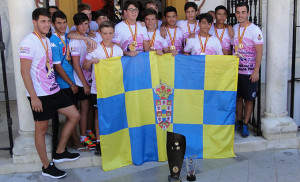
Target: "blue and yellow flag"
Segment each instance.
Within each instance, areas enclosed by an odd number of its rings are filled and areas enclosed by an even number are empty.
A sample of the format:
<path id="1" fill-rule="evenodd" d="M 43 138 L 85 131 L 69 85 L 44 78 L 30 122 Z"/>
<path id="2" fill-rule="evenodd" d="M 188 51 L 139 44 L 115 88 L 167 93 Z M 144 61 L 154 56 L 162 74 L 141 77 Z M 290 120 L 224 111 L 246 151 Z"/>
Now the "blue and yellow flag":
<path id="1" fill-rule="evenodd" d="M 102 60 L 95 67 L 100 135 L 102 158 L 102 166 L 105 171 L 114 169 L 131 164 L 140 165 L 148 161 L 166 161 L 166 135 L 168 131 L 185 135 L 187 144 L 186 156 L 196 155 L 200 158 L 221 158 L 234 157 L 234 131 L 236 96 L 238 73 L 238 59 L 234 56 L 192 56 L 178 55 L 174 57 L 170 54 L 158 55 L 154 52 L 148 53 L 140 53 L 135 57 L 118 57 Z"/>

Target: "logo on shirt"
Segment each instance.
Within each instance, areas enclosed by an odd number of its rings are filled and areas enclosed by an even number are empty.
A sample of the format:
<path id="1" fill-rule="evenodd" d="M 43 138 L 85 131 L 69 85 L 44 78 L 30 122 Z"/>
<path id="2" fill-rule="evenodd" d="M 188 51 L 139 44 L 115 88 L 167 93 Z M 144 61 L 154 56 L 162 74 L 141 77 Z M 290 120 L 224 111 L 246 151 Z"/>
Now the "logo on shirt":
<path id="1" fill-rule="evenodd" d="M 29 53 L 30 51 L 30 47 L 21 47 L 20 49 L 20 53 Z"/>
<path id="2" fill-rule="evenodd" d="M 71 52 L 79 52 L 79 47 L 71 47 Z"/>
<path id="3" fill-rule="evenodd" d="M 262 40 L 262 37 L 260 33 L 258 36 L 258 39 L 259 41 Z"/>
<path id="4" fill-rule="evenodd" d="M 54 44 L 56 43 L 51 43 L 51 47 L 58 47 Z"/>

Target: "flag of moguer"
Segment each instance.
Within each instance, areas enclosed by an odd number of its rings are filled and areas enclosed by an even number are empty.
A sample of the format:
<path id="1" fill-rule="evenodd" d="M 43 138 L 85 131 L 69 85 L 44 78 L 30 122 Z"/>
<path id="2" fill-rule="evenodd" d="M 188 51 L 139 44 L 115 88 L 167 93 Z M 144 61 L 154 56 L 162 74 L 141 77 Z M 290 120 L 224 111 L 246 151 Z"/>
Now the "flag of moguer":
<path id="1" fill-rule="evenodd" d="M 144 52 L 134 57 L 117 57 L 101 60 L 95 67 L 100 135 L 102 158 L 102 166 L 105 171 L 132 164 L 140 165 L 148 161 L 166 161 L 166 132 L 170 131 L 185 135 L 187 144 L 186 156 L 197 155 L 198 158 L 225 158 L 235 156 L 233 148 L 234 144 L 234 131 L 236 96 L 238 73 L 238 58 L 234 56 L 192 56 L 178 55 L 174 57 L 169 54 L 157 55 L 153 52 L 149 53 Z"/>

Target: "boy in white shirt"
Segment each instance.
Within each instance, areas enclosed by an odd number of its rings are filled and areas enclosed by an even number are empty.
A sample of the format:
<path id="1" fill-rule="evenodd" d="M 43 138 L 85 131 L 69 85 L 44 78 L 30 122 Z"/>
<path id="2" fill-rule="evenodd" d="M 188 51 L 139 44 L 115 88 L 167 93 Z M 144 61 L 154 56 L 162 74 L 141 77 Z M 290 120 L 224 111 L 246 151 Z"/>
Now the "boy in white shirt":
<path id="1" fill-rule="evenodd" d="M 97 11 L 96 11 L 94 15 L 97 23 L 99 27 L 99 28 L 95 33 L 95 37 L 93 38 L 91 38 L 97 42 L 97 45 L 98 43 L 99 45 L 102 40 L 100 33 L 100 27 L 101 23 L 105 21 L 109 21 L 107 12 L 103 10 L 99 10 Z"/>
<path id="2" fill-rule="evenodd" d="M 92 101 L 95 111 L 95 126 L 97 141 L 95 154 L 97 155 L 101 155 L 100 147 L 99 128 L 97 100 L 97 92 L 95 74 L 94 68 L 94 64 L 96 64 L 102 59 L 107 59 L 111 57 L 123 56 L 123 52 L 121 48 L 119 46 L 115 45 L 111 41 L 114 35 L 114 24 L 108 21 L 105 21 L 101 23 L 100 28 L 99 26 L 101 36 L 103 39 L 98 46 L 93 52 L 87 54 L 86 59 L 83 63 L 83 69 L 84 69 L 88 70 L 92 68 L 92 76 L 91 97 Z"/>
<path id="3" fill-rule="evenodd" d="M 145 9 L 151 9 L 155 10 L 158 15 L 158 3 L 154 0 L 149 0 L 145 2 Z M 156 27 L 154 28 L 159 29 L 160 29 L 162 22 L 161 20 L 157 20 Z"/>
<path id="4" fill-rule="evenodd" d="M 131 56 L 135 56 L 140 52 L 146 52 L 150 51 L 149 44 L 149 39 L 147 34 L 147 30 L 145 26 L 141 25 L 141 23 L 136 21 L 138 14 L 139 11 L 137 2 L 132 0 L 129 0 L 124 3 L 124 11 L 123 9 L 125 20 L 117 24 L 115 28 L 115 35 L 112 41 L 114 43 L 121 47 L 121 48 L 124 52 L 124 55 Z"/>
<path id="5" fill-rule="evenodd" d="M 200 32 L 199 33 L 195 38 L 189 38 L 186 43 L 184 50 L 185 53 L 191 53 L 191 55 L 223 55 L 222 48 L 219 40 L 215 37 L 210 35 L 209 32 L 213 19 L 213 18 L 210 14 L 206 13 L 204 14 L 200 14 L 199 19 Z"/>

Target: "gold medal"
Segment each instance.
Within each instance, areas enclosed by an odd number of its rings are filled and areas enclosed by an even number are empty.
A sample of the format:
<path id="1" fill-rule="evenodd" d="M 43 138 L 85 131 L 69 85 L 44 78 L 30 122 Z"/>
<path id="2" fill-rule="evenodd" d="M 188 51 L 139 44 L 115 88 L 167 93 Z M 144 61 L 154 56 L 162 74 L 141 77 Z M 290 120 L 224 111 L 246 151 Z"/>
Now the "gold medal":
<path id="1" fill-rule="evenodd" d="M 128 22 L 129 21 L 125 21 L 125 22 L 127 25 L 131 33 L 133 41 L 132 42 L 129 46 L 129 50 L 131 51 L 135 51 L 136 50 L 137 42 L 136 40 L 137 36 L 137 23 L 135 23 L 135 33 L 133 33 L 133 32 Z"/>
<path id="2" fill-rule="evenodd" d="M 131 43 L 128 47 L 130 51 L 135 51 L 136 49 L 136 47 L 132 44 Z"/>
<path id="3" fill-rule="evenodd" d="M 174 46 L 170 46 L 170 50 L 175 50 L 177 48 Z"/>
<path id="4" fill-rule="evenodd" d="M 131 43 L 135 46 L 137 46 L 137 42 L 135 41 L 134 41 Z"/>
<path id="5" fill-rule="evenodd" d="M 71 59 L 72 58 L 68 55 L 66 55 L 66 60 L 70 61 Z"/>
<path id="6" fill-rule="evenodd" d="M 243 49 L 244 46 L 241 42 L 239 45 L 238 43 L 238 48 L 241 49 Z"/>
<path id="7" fill-rule="evenodd" d="M 155 50 L 155 48 L 153 47 L 150 48 L 153 50 Z"/>
<path id="8" fill-rule="evenodd" d="M 239 25 L 238 34 L 238 38 L 239 44 L 238 45 L 238 49 L 243 49 L 244 47 L 243 43 L 242 45 L 244 35 L 246 30 L 248 26 L 248 22 L 245 26 L 244 30 L 243 31 L 241 36 L 240 33 L 240 28 L 241 28 Z"/>
<path id="9" fill-rule="evenodd" d="M 174 37 L 172 38 L 171 34 L 168 27 L 166 27 L 167 31 L 167 32 L 169 35 L 171 43 L 170 50 L 175 50 L 176 49 L 175 45 L 176 35 L 177 27 L 175 27 L 174 33 Z"/>

